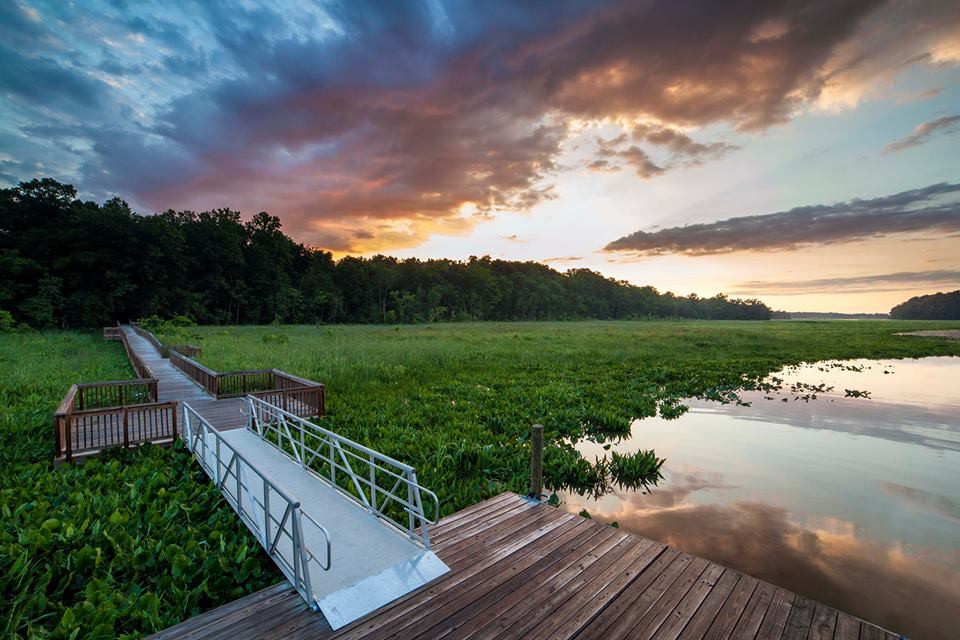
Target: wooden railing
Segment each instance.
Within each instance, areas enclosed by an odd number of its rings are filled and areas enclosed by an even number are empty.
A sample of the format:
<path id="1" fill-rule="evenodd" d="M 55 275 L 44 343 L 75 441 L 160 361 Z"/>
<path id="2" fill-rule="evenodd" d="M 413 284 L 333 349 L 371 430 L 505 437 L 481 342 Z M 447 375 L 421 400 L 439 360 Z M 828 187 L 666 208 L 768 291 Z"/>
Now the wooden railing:
<path id="1" fill-rule="evenodd" d="M 124 331 L 120 330 L 118 324 L 119 335 L 125 349 L 127 356 L 138 376 L 142 378 L 150 378 L 154 377 L 152 370 L 148 366 L 130 345 L 128 336 Z"/>
<path id="2" fill-rule="evenodd" d="M 134 446 L 147 442 L 163 443 L 175 440 L 177 436 L 177 402 L 138 404 L 106 408 L 78 410 L 71 407 L 71 394 L 78 385 L 74 385 L 54 416 L 56 457 L 71 463 L 75 455 L 96 452 L 106 448 L 121 446 L 126 447 Z"/>
<path id="3" fill-rule="evenodd" d="M 192 379 L 209 393 L 214 396 L 218 396 L 218 373 L 187 356 L 175 351 L 171 351 L 169 355 L 170 364 Z"/>
<path id="4" fill-rule="evenodd" d="M 118 326 L 111 326 L 103 327 L 103 339 L 109 341 L 117 341 L 121 339 L 121 331 L 118 324 Z"/>
<path id="5" fill-rule="evenodd" d="M 107 407 L 115 407 L 130 404 L 143 404 L 157 401 L 158 383 L 157 378 L 140 378 L 142 379 L 74 384 L 66 396 L 73 399 L 71 409 L 76 410 L 96 409 Z M 61 404 L 61 410 L 65 405 Z"/>
<path id="6" fill-rule="evenodd" d="M 176 351 L 170 351 L 170 363 L 218 399 L 251 395 L 264 399 L 302 417 L 324 416 L 324 385 L 316 382 L 275 369 L 223 372 L 217 372 L 189 357 Z"/>
<path id="7" fill-rule="evenodd" d="M 202 349 L 198 346 L 190 344 L 178 344 L 168 345 L 163 343 L 151 332 L 143 328 L 137 323 L 130 323 L 135 332 L 153 345 L 160 353 L 163 358 L 168 358 L 170 353 L 174 351 L 189 357 L 196 357 L 202 355 Z"/>

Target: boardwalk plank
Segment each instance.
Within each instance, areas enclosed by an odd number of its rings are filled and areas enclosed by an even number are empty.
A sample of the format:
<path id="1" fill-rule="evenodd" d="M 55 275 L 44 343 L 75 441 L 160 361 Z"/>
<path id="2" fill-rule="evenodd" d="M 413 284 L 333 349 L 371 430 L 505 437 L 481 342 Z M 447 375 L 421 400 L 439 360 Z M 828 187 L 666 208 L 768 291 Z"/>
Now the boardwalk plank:
<path id="1" fill-rule="evenodd" d="M 550 553 L 541 561 L 531 566 L 498 589 L 486 592 L 483 596 L 470 595 L 461 601 L 461 606 L 442 624 L 433 626 L 422 634 L 414 633 L 408 637 L 441 637 L 449 632 L 452 637 L 484 638 L 484 632 L 476 630 L 478 625 L 471 624 L 480 613 L 482 620 L 502 620 L 506 618 L 503 613 L 495 617 L 488 612 L 492 608 L 497 611 L 510 604 L 524 603 L 534 594 L 546 594 L 563 582 L 570 573 L 582 573 L 584 565 L 592 563 L 594 558 L 607 552 L 622 540 L 613 533 L 600 527 L 587 525 L 586 532 L 591 536 L 581 549 L 572 549 L 564 558 L 552 558 Z M 538 589 L 531 588 L 533 584 L 539 585 Z"/>
<path id="2" fill-rule="evenodd" d="M 560 637 L 565 638 L 572 637 L 588 625 L 590 621 L 612 601 L 651 563 L 666 549 L 664 545 L 647 540 L 647 545 L 640 556 L 623 570 L 616 573 L 611 579 L 603 580 L 598 579 L 595 584 L 579 593 L 563 606 L 569 611 L 565 617 L 561 611 L 552 612 L 549 618 L 533 630 L 532 635 L 545 638 Z"/>
<path id="3" fill-rule="evenodd" d="M 710 565 L 709 561 L 701 558 L 693 557 L 691 561 L 679 576 L 663 592 L 649 608 L 639 621 L 634 622 L 635 615 L 628 615 L 622 616 L 607 635 L 610 639 L 631 638 L 638 638 L 647 639 L 651 638 L 670 613 L 684 597 Z"/>
<path id="4" fill-rule="evenodd" d="M 693 586 L 663 622 L 656 631 L 656 637 L 660 640 L 675 640 L 690 621 L 701 605 L 716 586 L 725 571 L 723 567 L 711 563 Z"/>
<path id="5" fill-rule="evenodd" d="M 680 632 L 677 638 L 686 639 L 703 638 L 741 579 L 740 573 L 730 569 L 726 569 L 721 577 L 685 627 Z"/>
<path id="6" fill-rule="evenodd" d="M 490 632 L 478 634 L 478 638 L 494 637 L 500 639 L 526 637 L 543 637 L 540 633 L 527 635 L 531 630 L 547 618 L 560 612 L 565 604 L 578 595 L 587 599 L 588 594 L 598 588 L 594 581 L 607 582 L 619 571 L 617 561 L 631 562 L 644 553 L 647 547 L 625 535 L 621 534 L 613 537 L 614 545 L 592 554 L 582 563 L 559 575 L 549 588 L 538 592 L 528 592 L 528 597 L 510 611 L 510 615 L 502 617 L 487 627 Z"/>
<path id="7" fill-rule="evenodd" d="M 577 637 L 606 637 L 610 628 L 624 618 L 624 625 L 640 619 L 666 589 L 679 575 L 694 558 L 688 554 L 682 554 L 672 549 L 668 549 L 643 572 L 635 579 L 633 583 L 602 611 Z"/>
<path id="8" fill-rule="evenodd" d="M 782 636 L 795 599 L 796 595 L 790 592 L 777 588 L 756 636 L 757 640 L 776 640 Z"/>
<path id="9" fill-rule="evenodd" d="M 817 603 L 815 609 L 807 639 L 808 640 L 832 640 L 834 636 L 834 632 L 837 620 L 837 611 L 825 605 Z"/>
<path id="10" fill-rule="evenodd" d="M 852 616 L 844 613 L 838 613 L 834 636 L 834 640 L 858 640 L 860 635 L 860 621 Z"/>
<path id="11" fill-rule="evenodd" d="M 515 579 L 520 581 L 520 587 L 504 597 L 499 593 L 489 593 L 475 603 L 476 614 L 468 618 L 469 612 L 465 612 L 463 620 L 447 621 L 434 627 L 426 636 L 437 638 L 449 635 L 455 637 L 473 637 L 478 629 L 486 625 L 493 619 L 497 619 L 527 597 L 529 591 L 547 588 L 558 574 L 562 573 L 572 562 L 578 561 L 581 556 L 591 552 L 610 537 L 602 530 L 586 524 L 580 527 L 582 533 L 555 551 L 550 551 L 538 563 L 537 572 L 529 569 Z M 563 560 L 563 556 L 569 556 L 569 562 Z"/>
<path id="12" fill-rule="evenodd" d="M 757 585 L 740 618 L 729 637 L 734 638 L 754 638 L 758 631 L 775 592 L 775 586 L 762 582 Z"/>
<path id="13" fill-rule="evenodd" d="M 797 596 L 792 608 L 782 636 L 783 640 L 805 640 L 808 636 L 811 629 L 814 613 L 817 603 L 807 598 L 801 596 Z"/>

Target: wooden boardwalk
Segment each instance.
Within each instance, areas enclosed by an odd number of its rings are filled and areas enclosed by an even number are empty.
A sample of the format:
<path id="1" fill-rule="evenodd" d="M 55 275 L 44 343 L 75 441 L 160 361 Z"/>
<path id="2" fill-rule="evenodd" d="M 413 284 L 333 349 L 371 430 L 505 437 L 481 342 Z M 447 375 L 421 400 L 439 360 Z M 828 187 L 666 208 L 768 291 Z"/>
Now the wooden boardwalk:
<path id="1" fill-rule="evenodd" d="M 240 397 L 234 398 L 216 399 L 189 377 L 175 367 L 145 338 L 136 333 L 129 325 L 125 325 L 120 329 L 125 332 L 130 345 L 141 359 L 150 367 L 154 377 L 158 379 L 158 401 L 164 402 L 168 401 L 187 402 L 215 427 L 219 430 L 242 428 L 246 425 L 246 418 L 241 412 L 244 400 Z"/>
<path id="2" fill-rule="evenodd" d="M 819 640 L 892 640 L 899 636 L 804 597 L 665 545 L 507 493 L 446 517 L 430 531 L 434 549 L 452 572 L 334 633 L 322 616 L 311 611 L 288 583 L 279 584 L 204 613 L 153 636 L 157 640 L 177 638 L 241 640 L 250 639 L 379 639 L 450 638 L 502 639 L 605 638 Z"/>

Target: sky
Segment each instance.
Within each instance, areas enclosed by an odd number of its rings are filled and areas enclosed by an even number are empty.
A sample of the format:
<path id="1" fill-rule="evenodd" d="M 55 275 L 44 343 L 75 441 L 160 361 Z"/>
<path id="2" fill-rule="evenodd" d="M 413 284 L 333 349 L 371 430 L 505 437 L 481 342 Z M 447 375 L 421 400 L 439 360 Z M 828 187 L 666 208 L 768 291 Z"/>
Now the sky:
<path id="1" fill-rule="evenodd" d="M 911 296 L 960 288 L 960 3 L 953 1 L 868 0 L 596 1 L 517 2 L 450 0 L 362 2 L 168 2 L 0 0 L 0 187 L 46 175 L 75 185 L 84 199 L 124 198 L 139 212 L 229 207 L 249 216 L 263 209 L 280 217 L 289 236 L 335 254 L 465 259 L 472 255 L 544 262 L 557 269 L 590 268 L 612 277 L 676 292 L 759 298 L 778 310 L 882 312 Z"/>

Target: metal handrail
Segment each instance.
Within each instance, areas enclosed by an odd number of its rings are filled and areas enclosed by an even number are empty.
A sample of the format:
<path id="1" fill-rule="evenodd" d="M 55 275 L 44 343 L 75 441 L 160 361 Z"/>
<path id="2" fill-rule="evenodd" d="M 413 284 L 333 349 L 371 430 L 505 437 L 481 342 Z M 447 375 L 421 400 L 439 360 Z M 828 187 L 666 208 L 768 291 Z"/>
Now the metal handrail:
<path id="1" fill-rule="evenodd" d="M 272 444 L 306 470 L 377 517 L 383 520 L 426 549 L 430 549 L 429 526 L 438 523 L 439 501 L 435 493 L 419 484 L 413 467 L 317 425 L 254 396 L 247 396 L 247 428 L 264 440 Z M 385 512 L 389 504 L 395 504 L 407 514 L 407 524 L 401 524 Z M 337 471 L 346 473 L 356 493 L 349 492 L 337 483 Z M 432 518 L 424 510 L 424 494 L 433 503 Z M 389 490 L 378 484 L 378 477 L 386 476 L 393 485 Z M 355 464 L 366 465 L 361 474 L 354 469 Z M 322 464 L 322 472 L 312 467 L 316 461 Z M 406 487 L 406 498 L 396 491 Z"/>
<path id="2" fill-rule="evenodd" d="M 209 477 L 214 480 L 223 495 L 298 592 L 315 611 L 318 607 L 312 588 L 310 576 L 311 560 L 324 570 L 330 570 L 332 556 L 330 533 L 312 517 L 301 509 L 300 503 L 275 484 L 271 479 L 231 446 L 212 425 L 187 403 L 183 403 L 183 440 Z M 303 520 L 309 521 L 322 533 L 325 543 L 325 558 L 322 562 L 305 544 L 303 533 Z M 270 506 L 272 500 L 280 499 L 280 517 L 276 516 Z"/>

